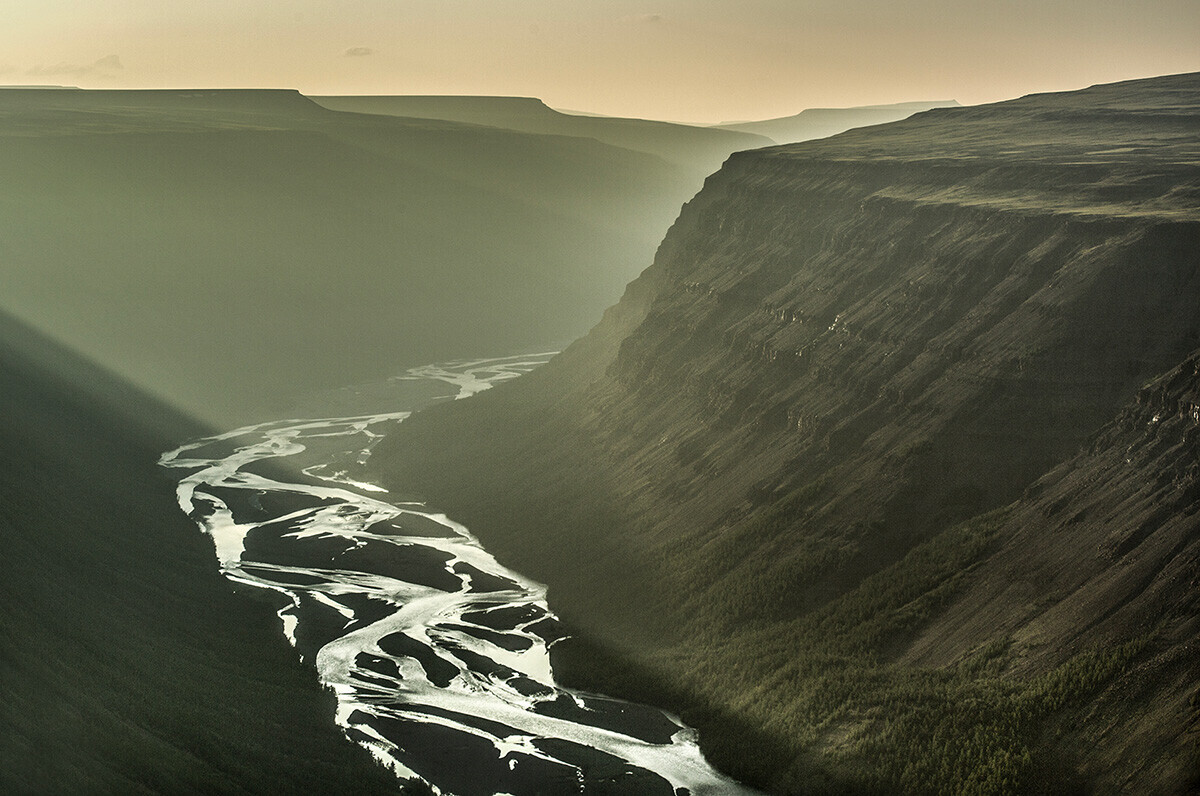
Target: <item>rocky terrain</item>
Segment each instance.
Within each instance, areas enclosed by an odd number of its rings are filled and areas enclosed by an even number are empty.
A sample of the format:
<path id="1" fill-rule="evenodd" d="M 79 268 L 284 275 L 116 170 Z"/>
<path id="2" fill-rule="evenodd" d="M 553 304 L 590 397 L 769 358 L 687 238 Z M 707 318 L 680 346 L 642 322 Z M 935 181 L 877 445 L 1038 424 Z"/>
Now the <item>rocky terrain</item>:
<path id="1" fill-rule="evenodd" d="M 503 561 L 550 585 L 551 603 L 577 629 L 576 647 L 560 653 L 579 682 L 659 697 L 699 728 L 714 762 L 772 792 L 1184 791 L 1195 785 L 1196 577 L 1194 354 L 1200 343 L 1200 74 L 1114 84 L 984 106 L 932 110 L 900 122 L 818 141 L 736 154 L 685 207 L 649 266 L 592 332 L 538 372 L 477 398 L 423 412 L 386 440 L 376 459 L 396 488 L 425 495 L 471 527 Z"/>

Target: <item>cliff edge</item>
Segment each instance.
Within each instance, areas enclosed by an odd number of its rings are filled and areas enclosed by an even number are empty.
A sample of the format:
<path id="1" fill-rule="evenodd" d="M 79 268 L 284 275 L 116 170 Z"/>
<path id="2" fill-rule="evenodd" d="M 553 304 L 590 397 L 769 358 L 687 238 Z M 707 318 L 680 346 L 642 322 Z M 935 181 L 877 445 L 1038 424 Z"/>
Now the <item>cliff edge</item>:
<path id="1" fill-rule="evenodd" d="M 649 267 L 595 329 L 540 371 L 470 401 L 434 408 L 413 418 L 382 444 L 377 459 L 397 489 L 427 496 L 471 526 L 493 552 L 550 586 L 552 601 L 591 651 L 566 667 L 579 682 L 658 694 L 698 725 L 715 762 L 772 791 L 991 792 L 1076 789 L 1181 791 L 1195 784 L 1195 745 L 1177 722 L 1195 722 L 1194 609 L 1187 592 L 1197 536 L 1185 463 L 1195 460 L 1195 433 L 1180 433 L 1173 456 L 1130 456 L 1118 478 L 1114 463 L 1164 425 L 1130 420 L 1148 383 L 1190 361 L 1200 339 L 1200 73 L 1107 85 L 979 107 L 936 109 L 897 123 L 816 141 L 734 155 L 679 216 Z M 1170 677 L 1144 674 L 1161 663 Z"/>

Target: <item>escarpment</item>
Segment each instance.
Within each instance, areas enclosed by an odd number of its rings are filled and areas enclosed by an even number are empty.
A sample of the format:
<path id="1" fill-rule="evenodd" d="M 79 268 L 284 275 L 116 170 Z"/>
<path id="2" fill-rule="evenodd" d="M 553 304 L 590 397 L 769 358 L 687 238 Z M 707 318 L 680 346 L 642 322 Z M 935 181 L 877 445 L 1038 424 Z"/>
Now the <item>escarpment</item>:
<path id="1" fill-rule="evenodd" d="M 1127 670 L 1195 642 L 1183 594 L 1196 537 L 1187 459 L 1195 460 L 1195 431 L 1140 442 L 1150 453 L 1119 457 L 1119 435 L 1145 432 L 1136 397 L 1171 405 L 1151 429 L 1185 425 L 1184 396 L 1139 389 L 1188 359 L 1200 344 L 1200 74 L 1102 86 L 974 108 L 934 110 L 897 123 L 797 145 L 736 154 L 683 210 L 649 267 L 595 329 L 540 371 L 472 400 L 435 408 L 412 419 L 381 445 L 377 461 L 397 488 L 427 496 L 474 528 L 489 548 L 550 586 L 552 602 L 589 642 L 633 664 L 619 674 L 582 666 L 578 678 L 634 687 L 664 676 L 663 694 L 697 723 L 716 761 L 772 790 L 925 790 L 1051 787 L 1183 787 L 1194 760 L 1151 731 L 1087 758 L 1088 729 L 1047 730 L 1071 711 L 1133 711 L 1145 724 L 1158 708 L 1102 708 L 1120 682 L 1158 693 L 1152 677 L 1130 680 Z M 1116 772 L 1141 744 L 1166 761 L 1122 779 Z M 1114 575 L 1150 540 L 1160 554 L 1140 577 Z M 1150 640 L 1149 616 L 1169 602 L 1178 620 Z M 1170 702 L 1195 686 L 1195 670 L 1175 667 Z M 1099 647 L 1126 651 L 1097 663 L 1088 657 Z M 965 716 L 955 705 L 968 699 L 986 707 Z M 992 739 L 966 753 L 964 737 Z"/>

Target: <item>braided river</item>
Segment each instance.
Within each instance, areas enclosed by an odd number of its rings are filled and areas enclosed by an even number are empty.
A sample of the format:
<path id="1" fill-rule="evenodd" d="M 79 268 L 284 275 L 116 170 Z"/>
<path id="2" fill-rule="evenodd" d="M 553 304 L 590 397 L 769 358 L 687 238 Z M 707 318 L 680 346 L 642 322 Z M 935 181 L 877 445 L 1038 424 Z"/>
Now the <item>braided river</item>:
<path id="1" fill-rule="evenodd" d="M 752 793 L 711 768 L 700 753 L 695 732 L 662 710 L 559 686 L 554 680 L 549 649 L 565 636 L 541 585 L 497 563 L 466 527 L 425 504 L 393 499 L 364 473 L 373 445 L 414 410 L 434 400 L 460 400 L 544 364 L 550 353 L 426 366 L 388 381 L 390 413 L 282 420 L 253 425 L 187 443 L 161 457 L 160 464 L 178 472 L 178 504 L 212 540 L 224 577 L 275 602 L 286 638 L 337 697 L 336 721 L 342 731 L 402 778 L 422 780 L 437 793 L 464 796 L 591 793 L 614 794 L 727 794 Z"/>

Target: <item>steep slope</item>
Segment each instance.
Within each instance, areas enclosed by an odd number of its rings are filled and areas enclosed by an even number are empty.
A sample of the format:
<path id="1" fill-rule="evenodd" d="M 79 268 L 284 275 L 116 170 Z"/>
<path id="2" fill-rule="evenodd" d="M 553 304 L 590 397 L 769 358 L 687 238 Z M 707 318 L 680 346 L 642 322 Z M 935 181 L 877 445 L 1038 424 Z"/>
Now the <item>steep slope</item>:
<path id="1" fill-rule="evenodd" d="M 448 357 L 492 354 L 569 339 L 583 332 L 618 295 L 694 189 L 693 175 L 650 156 L 585 140 L 531 135 L 464 124 L 337 113 L 288 91 L 74 91 L 4 90 L 0 100 L 0 305 L 169 401 L 221 427 L 271 412 L 296 393 L 391 376 L 400 368 Z"/>
<path id="2" fill-rule="evenodd" d="M 793 116 L 749 122 L 741 122 L 718 125 L 720 129 L 732 130 L 765 136 L 780 144 L 793 143 L 827 137 L 856 128 L 888 123 L 904 119 L 914 114 L 934 108 L 959 106 L 953 99 L 943 101 L 909 102 L 886 105 L 845 108 L 818 108 L 806 109 Z"/>
<path id="3" fill-rule="evenodd" d="M 1196 654 L 1200 638 L 1200 491 L 1200 351 L 1150 384 L 1074 458 L 1059 466 L 1031 486 L 997 532 L 998 548 L 981 562 L 957 597 L 907 646 L 899 661 L 921 667 L 952 665 L 990 643 L 1005 644 L 1005 675 L 1014 679 L 1043 676 L 1084 650 L 1115 648 L 1149 633 L 1145 652 L 1125 674 L 1107 686 L 1059 731 L 1073 740 L 1074 764 L 1084 779 L 1098 778 L 1104 790 L 1155 783 L 1162 791 L 1182 791 L 1186 785 L 1200 786 L 1200 764 L 1195 735 L 1200 719 L 1200 658 Z"/>
<path id="4" fill-rule="evenodd" d="M 589 138 L 611 145 L 653 155 L 682 167 L 700 177 L 712 173 L 731 152 L 767 146 L 778 142 L 761 134 L 648 120 L 611 117 L 574 115 L 553 110 L 536 98 L 507 97 L 434 96 L 413 95 L 409 96 L 316 96 L 313 101 L 329 109 L 402 117 L 449 120 L 533 133 Z"/>
<path id="5" fill-rule="evenodd" d="M 0 317 L 0 532 L 6 562 L 0 601 L 0 789 L 7 793 L 396 793 L 396 779 L 338 733 L 333 722 L 334 702 L 283 641 L 269 607 L 235 595 L 216 569 L 212 548 L 176 506 L 173 484 L 155 465 L 160 452 L 200 428 L 8 318 Z"/>
<path id="6" fill-rule="evenodd" d="M 1091 665 L 1093 646 L 1114 638 L 1047 639 L 1061 654 L 1004 679 L 1000 654 L 980 635 L 953 642 L 937 634 L 907 662 L 892 661 L 964 582 L 960 576 L 1015 530 L 998 514 L 960 523 L 1016 501 L 1037 478 L 1070 457 L 1148 381 L 1184 360 L 1200 342 L 1200 74 L 1131 82 L 971 108 L 933 110 L 902 122 L 804 144 L 735 155 L 683 212 L 648 268 L 595 330 L 542 370 L 482 397 L 422 413 L 387 440 L 378 457 L 397 487 L 426 494 L 469 524 L 491 548 L 550 585 L 552 601 L 602 653 L 576 673 L 590 682 L 659 683 L 707 736 L 717 759 L 776 789 L 997 790 L 1077 782 L 1062 743 L 1034 738 L 1068 709 L 1047 677 L 1075 684 L 1061 693 L 1087 701 L 1087 686 L 1110 681 L 1138 650 Z M 1077 774 L 1083 783 L 1115 782 L 1115 752 Z M 967 716 L 955 707 L 963 699 L 996 708 Z M 1081 681 L 1072 674 L 1078 667 L 1103 673 Z M 963 659 L 981 642 L 983 659 Z M 1179 787 L 1178 770 L 1162 782 Z"/>

